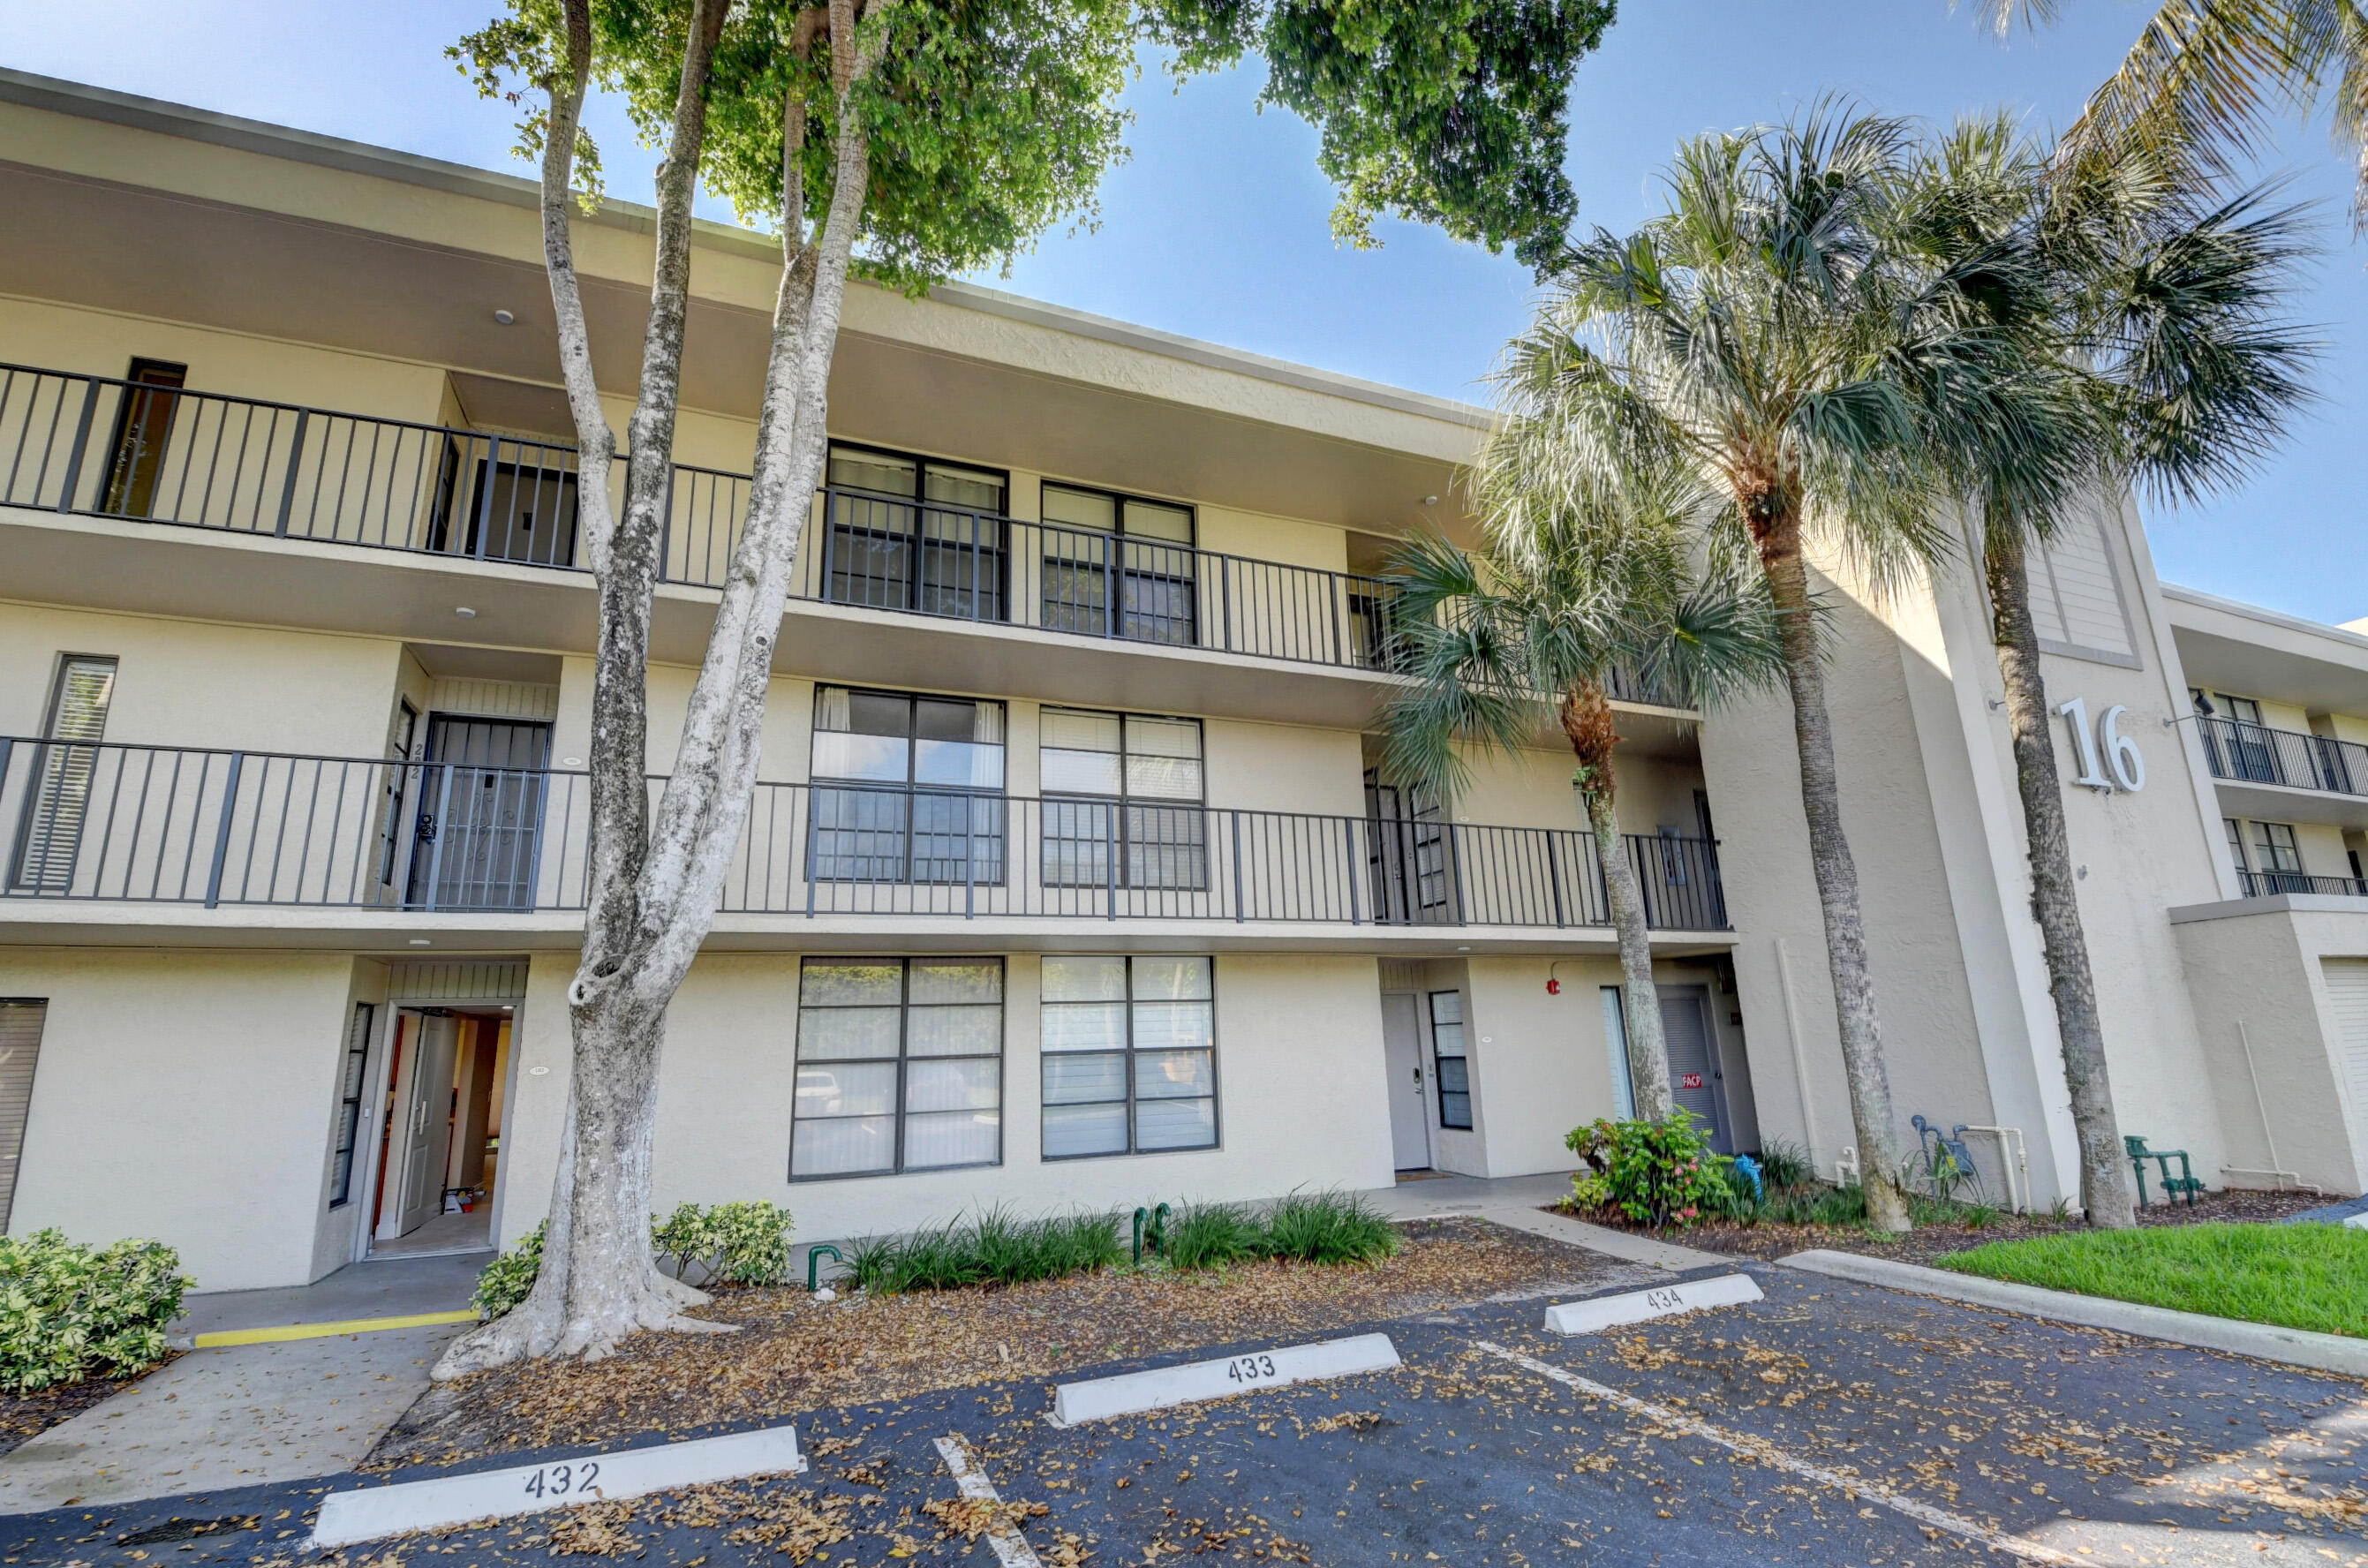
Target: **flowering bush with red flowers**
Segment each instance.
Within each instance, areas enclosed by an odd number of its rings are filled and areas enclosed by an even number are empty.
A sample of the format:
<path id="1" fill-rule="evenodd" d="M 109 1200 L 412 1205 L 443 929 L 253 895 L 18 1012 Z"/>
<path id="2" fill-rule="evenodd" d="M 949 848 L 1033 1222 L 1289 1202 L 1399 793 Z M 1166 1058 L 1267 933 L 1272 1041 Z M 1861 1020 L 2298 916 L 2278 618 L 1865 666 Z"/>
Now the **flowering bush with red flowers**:
<path id="1" fill-rule="evenodd" d="M 1710 1147 L 1706 1127 L 1681 1109 L 1666 1121 L 1600 1119 L 1568 1133 L 1565 1145 L 1592 1169 L 1575 1178 L 1575 1199 L 1584 1205 L 1614 1209 L 1635 1223 L 1658 1227 L 1691 1225 L 1710 1213 L 1724 1213 L 1729 1205 L 1729 1187 Z"/>

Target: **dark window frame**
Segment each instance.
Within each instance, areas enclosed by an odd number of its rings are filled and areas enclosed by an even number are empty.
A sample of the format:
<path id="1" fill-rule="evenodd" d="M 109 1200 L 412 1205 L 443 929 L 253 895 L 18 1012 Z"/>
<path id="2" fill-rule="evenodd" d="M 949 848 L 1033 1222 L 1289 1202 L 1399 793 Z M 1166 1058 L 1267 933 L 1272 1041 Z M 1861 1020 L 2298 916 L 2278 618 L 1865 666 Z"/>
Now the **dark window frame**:
<path id="1" fill-rule="evenodd" d="M 820 594 L 825 602 L 1002 623 L 1011 619 L 1011 474 L 1008 469 L 861 442 L 833 439 L 826 444 L 824 467 L 825 493 Z M 974 534 L 971 541 L 940 541 L 940 548 L 969 551 L 973 563 L 967 586 L 958 584 L 951 591 L 972 596 L 968 613 L 932 608 L 921 602 L 927 593 L 942 588 L 921 565 L 930 542 L 927 534 L 927 513 L 931 509 L 995 520 L 995 542 L 989 547 Z M 899 539 L 907 551 L 898 604 L 878 603 L 871 595 L 840 591 L 839 578 L 855 579 L 853 569 L 840 557 L 861 539 Z M 829 478 L 831 457 L 841 452 L 913 463 L 916 493 L 910 496 L 836 483 Z M 934 467 L 994 476 L 999 486 L 998 504 L 992 509 L 972 508 L 932 500 L 928 494 L 929 471 Z M 900 535 L 842 516 L 829 491 L 877 505 L 911 506 L 915 514 L 911 531 Z M 980 599 L 992 597 L 991 613 L 980 613 Z M 992 559 L 993 572 L 982 571 L 979 563 Z M 894 581 L 866 574 L 865 581 Z"/>
<path id="2" fill-rule="evenodd" d="M 1172 646 L 1201 646 L 1201 585 L 1198 506 L 1190 503 L 1046 477 L 1040 484 L 1039 608 L 1044 625 L 1049 629 Z M 1159 584 L 1180 592 L 1189 611 L 1184 638 L 1139 635 L 1127 630 L 1132 622 L 1174 624 L 1180 617 L 1136 611 L 1128 605 L 1125 585 L 1131 580 Z M 1043 519 L 1042 492 L 1058 491 L 1100 498 L 1112 504 L 1112 527 L 1108 532 Z M 1125 512 L 1130 502 L 1184 514 L 1189 537 L 1180 541 L 1128 533 Z M 1055 573 L 1096 576 L 1100 579 L 1102 630 L 1066 623 L 1092 607 L 1079 600 L 1053 597 Z M 1053 554 L 1055 537 L 1076 541 L 1105 537 L 1113 541 L 1099 562 Z M 1179 552 L 1191 567 L 1190 575 L 1132 564 L 1137 549 L 1146 552 Z"/>
<path id="3" fill-rule="evenodd" d="M 977 822 L 977 801 L 993 801 L 987 832 L 973 835 L 993 846 L 990 861 L 983 866 L 974 854 L 968 862 L 968 886 L 1000 887 L 1008 881 L 1010 839 L 1009 802 L 1010 722 L 1008 703 L 1001 699 L 870 687 L 833 681 L 815 683 L 808 750 L 809 808 L 805 868 L 807 882 L 881 886 L 964 886 L 961 879 L 916 876 L 915 839 L 936 829 L 916 829 L 913 801 L 919 798 L 968 801 L 971 822 Z M 836 689 L 856 696 L 900 699 L 907 704 L 905 778 L 902 784 L 819 773 L 814 767 L 815 739 L 825 733 L 820 722 L 825 691 Z M 1001 715 L 999 749 L 1004 753 L 1003 781 L 993 790 L 919 783 L 915 777 L 919 751 L 914 705 L 924 700 L 994 707 Z M 897 797 L 904 801 L 903 825 L 894 830 L 902 836 L 901 875 L 893 879 L 851 875 L 823 875 L 823 861 L 859 860 L 878 858 L 855 854 L 824 857 L 819 846 L 823 833 L 889 832 L 882 828 L 824 827 L 820 807 L 825 793 Z"/>
<path id="4" fill-rule="evenodd" d="M 1468 1016 L 1463 992 L 1458 987 L 1427 992 L 1425 1015 L 1433 1059 L 1433 1078 L 1440 1128 L 1451 1131 L 1474 1131 L 1470 1084 Z M 1443 1021 L 1457 1028 L 1463 1050 L 1452 1057 L 1440 1051 L 1438 1031 Z M 1437 1015 L 1439 998 L 1451 995 L 1457 999 L 1457 1018 L 1441 1021 Z M 1452 1096 L 1463 1102 L 1463 1120 L 1451 1120 L 1448 1103 Z M 1451 1088 L 1447 1082 L 1446 1063 L 1456 1063 L 1460 1087 Z"/>
<path id="5" fill-rule="evenodd" d="M 154 517 L 159 483 L 182 394 L 188 392 L 188 366 L 185 363 L 135 356 L 126 372 L 108 444 L 108 460 L 98 498 L 98 510 L 102 515 Z"/>
<path id="6" fill-rule="evenodd" d="M 1040 988 L 1039 1081 L 1039 1160 L 1045 1164 L 1222 1152 L 1224 1119 L 1214 954 L 1137 954 L 1106 952 L 1053 955 L 1121 959 L 1125 965 L 1127 994 L 1122 1005 L 1125 1030 L 1124 1044 L 1113 1050 L 1053 1051 L 1042 1049 L 1042 1009 L 1065 1004 L 1042 1002 Z M 1208 965 L 1210 1024 L 1208 1051 L 1210 1088 L 1206 1096 L 1211 1108 L 1211 1140 L 1206 1143 L 1146 1149 L 1140 1146 L 1136 1084 L 1136 1057 L 1143 1052 L 1135 1042 L 1134 965 L 1138 957 L 1154 959 L 1199 958 Z M 1126 1149 L 1053 1155 L 1044 1150 L 1044 1111 L 1053 1107 L 1045 1096 L 1044 1064 L 1055 1057 L 1078 1058 L 1117 1054 L 1123 1063 L 1124 1099 L 1063 1102 L 1063 1106 L 1125 1106 Z"/>
<path id="7" fill-rule="evenodd" d="M 333 1165 L 331 1197 L 327 1208 L 332 1210 L 347 1206 L 353 1199 L 353 1177 L 357 1162 L 361 1108 L 367 1096 L 366 1070 L 375 1031 L 378 1003 L 357 1001 L 341 1064 L 343 1068 L 338 1119 L 332 1152 Z"/>
<path id="8" fill-rule="evenodd" d="M 1107 794 L 1080 790 L 1039 790 L 1045 804 L 1040 854 L 1060 840 L 1081 845 L 1099 842 L 1111 858 L 1100 878 L 1054 877 L 1048 864 L 1039 869 L 1045 886 L 1067 888 L 1113 887 L 1131 891 L 1207 892 L 1211 886 L 1208 834 L 1206 726 L 1198 717 L 1049 705 L 1040 709 L 1038 744 L 1040 781 L 1044 750 L 1076 748 L 1048 747 L 1043 738 L 1042 715 L 1053 711 L 1117 720 L 1120 729 L 1118 793 Z M 1133 794 L 1129 787 L 1128 769 L 1128 720 L 1190 724 L 1199 739 L 1195 759 L 1201 769 L 1200 791 L 1192 800 Z M 1152 852 L 1197 851 L 1197 875 L 1187 878 L 1137 877 L 1134 858 L 1138 845 Z M 1054 834 L 1054 805 L 1108 806 L 1111 831 L 1095 838 L 1083 832 Z M 1163 823 L 1188 824 L 1198 830 L 1198 843 L 1172 843 L 1138 835 L 1136 824 L 1156 812 Z"/>
<path id="9" fill-rule="evenodd" d="M 796 1037 L 793 1040 L 791 1130 L 785 1175 L 791 1184 L 854 1180 L 1000 1167 L 1005 1162 L 1009 1097 L 1008 1063 L 1009 987 L 1008 960 L 1002 955 L 925 954 L 878 957 L 838 954 L 806 956 L 800 963 Z M 804 1063 L 800 1054 L 804 1040 L 805 975 L 811 968 L 852 964 L 896 964 L 899 970 L 897 1052 L 895 1058 L 827 1058 L 831 1064 L 877 1066 L 893 1062 L 895 1070 L 891 1115 L 894 1121 L 894 1163 L 889 1168 L 798 1175 L 795 1170 L 797 1129 L 800 1123 L 869 1119 L 863 1116 L 800 1118 L 796 1110 L 796 1075 Z M 992 1160 L 915 1166 L 906 1164 L 907 1080 L 910 1062 L 911 981 L 914 962 L 993 963 L 997 972 L 996 1060 L 996 1153 Z M 983 1056 L 931 1055 L 919 1061 L 981 1061 Z M 979 1006 L 975 1004 L 920 1004 L 924 1006 Z M 822 1005 L 810 1010 L 835 1011 L 833 1005 Z"/>

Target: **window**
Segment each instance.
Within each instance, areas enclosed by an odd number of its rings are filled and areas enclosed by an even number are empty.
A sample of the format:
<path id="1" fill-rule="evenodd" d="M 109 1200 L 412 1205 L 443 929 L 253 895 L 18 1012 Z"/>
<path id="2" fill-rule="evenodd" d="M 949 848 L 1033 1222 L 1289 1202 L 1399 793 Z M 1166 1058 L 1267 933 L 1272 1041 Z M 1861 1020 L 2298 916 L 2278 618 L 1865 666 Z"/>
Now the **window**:
<path id="1" fill-rule="evenodd" d="M 1004 969 L 1000 960 L 910 959 L 810 959 L 803 965 L 790 1176 L 792 1180 L 999 1164 Z"/>
<path id="2" fill-rule="evenodd" d="M 10 1222 L 15 1186 L 21 1173 L 24 1138 L 46 1016 L 46 999 L 0 997 L 0 1233 L 6 1233 Z"/>
<path id="3" fill-rule="evenodd" d="M 2223 818 L 2233 866 L 2241 880 L 2249 870 L 2239 822 L 2233 818 Z"/>
<path id="4" fill-rule="evenodd" d="M 376 1008 L 372 1003 L 357 1003 L 344 1055 L 329 1207 L 334 1210 L 347 1203 L 352 1196 L 352 1179 L 364 1091 L 364 1074 Z"/>
<path id="5" fill-rule="evenodd" d="M 418 722 L 418 711 L 406 700 L 399 700 L 397 711 L 389 732 L 381 833 L 380 881 L 382 885 L 393 885 L 398 848 L 404 827 L 404 807 L 410 770 L 409 764 Z"/>
<path id="6" fill-rule="evenodd" d="M 28 801 L 15 849 L 10 884 L 20 891 L 66 892 L 72 890 L 83 824 L 104 762 L 101 746 L 118 665 L 114 657 L 66 653 L 58 662 L 42 731 L 43 740 L 34 747 Z"/>
<path id="7" fill-rule="evenodd" d="M 1615 1118 L 1631 1121 L 1636 1117 L 1633 1081 L 1629 1062 L 1622 989 L 1618 986 L 1600 987 L 1600 999 Z"/>
<path id="8" fill-rule="evenodd" d="M 890 452 L 833 444 L 826 462 L 830 527 L 825 538 L 825 597 L 834 602 L 988 620 L 1007 620 L 1008 553 L 1005 536 L 1008 483 L 1003 473 Z"/>
<path id="9" fill-rule="evenodd" d="M 2254 781 L 2283 783 L 2274 733 L 2264 726 L 2259 703 L 2254 699 L 2191 688 L 2191 693 L 2203 722 L 2199 725 L 2210 769 L 2216 777 Z"/>
<path id="10" fill-rule="evenodd" d="M 187 366 L 135 358 L 126 379 L 131 384 L 121 389 L 110 449 L 111 454 L 99 511 L 138 517 L 154 517 L 159 487 L 181 390 L 187 384 Z"/>
<path id="11" fill-rule="evenodd" d="M 1459 990 L 1430 992 L 1429 1000 L 1440 1127 L 1467 1130 L 1473 1128 L 1463 996 Z"/>
<path id="12" fill-rule="evenodd" d="M 2256 821 L 2254 845 L 2256 865 L 2262 873 L 2299 873 L 2302 869 L 2294 828 L 2290 824 Z"/>
<path id="13" fill-rule="evenodd" d="M 2029 550 L 2026 565 L 2034 628 L 2044 652 L 2138 668 L 2117 574 L 2100 518 L 2093 516 L 2072 519 L 2052 539 Z"/>
<path id="14" fill-rule="evenodd" d="M 1047 956 L 1042 961 L 1042 1047 L 1043 1157 L 1051 1159 L 1208 1148 L 1217 1146 L 1212 960 L 1204 957 Z"/>
<path id="15" fill-rule="evenodd" d="M 1047 629 L 1188 646 L 1197 644 L 1197 572 L 1193 512 L 1183 506 L 1050 483 L 1042 486 L 1042 622 Z"/>
<path id="16" fill-rule="evenodd" d="M 1198 721 L 1047 709 L 1042 710 L 1040 764 L 1044 803 L 1043 878 L 1048 886 L 1099 886 L 1198 891 L 1208 886 L 1201 729 Z"/>
<path id="17" fill-rule="evenodd" d="M 814 779 L 811 876 L 815 881 L 1000 885 L 1004 879 L 1004 709 L 1000 703 L 825 687 L 817 690 L 812 767 Z"/>
<path id="18" fill-rule="evenodd" d="M 1367 768 L 1364 778 L 1370 846 L 1368 863 L 1373 887 L 1374 919 L 1384 924 L 1454 923 L 1458 920 L 1452 841 L 1437 801 L 1423 791 L 1382 782 L 1377 769 Z"/>

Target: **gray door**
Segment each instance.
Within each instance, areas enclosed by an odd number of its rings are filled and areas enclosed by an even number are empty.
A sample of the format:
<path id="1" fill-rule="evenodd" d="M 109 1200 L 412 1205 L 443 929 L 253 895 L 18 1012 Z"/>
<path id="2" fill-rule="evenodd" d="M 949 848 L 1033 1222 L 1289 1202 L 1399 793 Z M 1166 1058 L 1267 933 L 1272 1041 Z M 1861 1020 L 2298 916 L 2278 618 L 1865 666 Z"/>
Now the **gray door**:
<path id="1" fill-rule="evenodd" d="M 473 719 L 438 714 L 430 716 L 426 763 L 419 770 L 418 802 L 408 903 L 440 909 L 528 910 L 534 906 L 550 728 L 544 722 Z"/>
<path id="2" fill-rule="evenodd" d="M 46 1011 L 44 1000 L 0 998 L 0 1233 L 8 1228 Z"/>
<path id="3" fill-rule="evenodd" d="M 401 1017 L 403 1041 L 396 1100 L 401 1119 L 389 1134 L 397 1140 L 398 1168 L 389 1177 L 396 1197 L 392 1217 L 381 1223 L 379 1235 L 387 1240 L 409 1233 L 439 1211 L 450 1148 L 457 1022 L 450 1014 L 404 1012 Z"/>
<path id="4" fill-rule="evenodd" d="M 1384 994 L 1382 997 L 1383 1040 L 1395 1168 L 1404 1170 L 1427 1169 L 1433 1162 L 1429 1139 L 1429 1117 L 1416 996 L 1404 994 Z"/>
<path id="5" fill-rule="evenodd" d="M 1714 1046 L 1711 1037 L 1706 988 L 1696 986 L 1661 986 L 1658 994 L 1672 1093 L 1677 1105 L 1699 1117 L 1709 1128 L 1713 1150 L 1723 1153 L 1733 1153 L 1723 1112 L 1723 1097 Z"/>

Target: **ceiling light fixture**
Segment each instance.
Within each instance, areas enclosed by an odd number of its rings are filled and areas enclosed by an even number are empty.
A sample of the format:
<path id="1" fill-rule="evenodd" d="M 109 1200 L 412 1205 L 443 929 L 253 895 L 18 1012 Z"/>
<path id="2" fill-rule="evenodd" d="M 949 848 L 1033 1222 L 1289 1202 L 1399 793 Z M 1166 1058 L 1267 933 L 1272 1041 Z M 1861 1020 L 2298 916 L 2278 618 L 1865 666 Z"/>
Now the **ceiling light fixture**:
<path id="1" fill-rule="evenodd" d="M 477 612 L 473 608 L 463 606 L 455 608 L 456 617 L 465 619 L 476 618 Z"/>
<path id="2" fill-rule="evenodd" d="M 1423 505 L 1436 505 L 1440 498 L 1437 494 L 1429 494 L 1423 498 Z"/>
<path id="3" fill-rule="evenodd" d="M 431 939 L 424 937 L 409 938 L 408 945 L 417 947 L 426 947 L 431 945 Z"/>
<path id="4" fill-rule="evenodd" d="M 497 309 L 492 313 L 496 324 L 505 326 L 512 325 L 516 320 L 515 314 L 507 309 Z"/>

